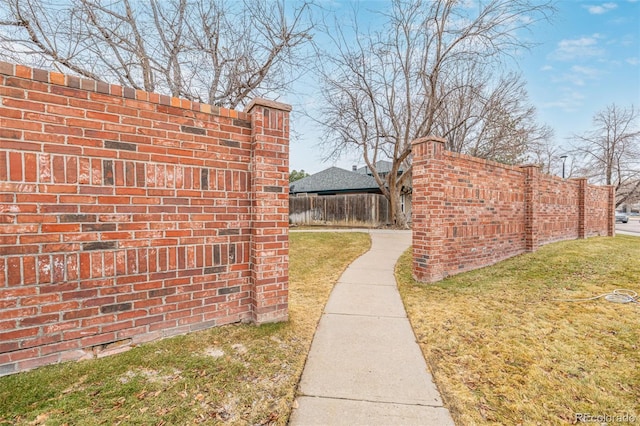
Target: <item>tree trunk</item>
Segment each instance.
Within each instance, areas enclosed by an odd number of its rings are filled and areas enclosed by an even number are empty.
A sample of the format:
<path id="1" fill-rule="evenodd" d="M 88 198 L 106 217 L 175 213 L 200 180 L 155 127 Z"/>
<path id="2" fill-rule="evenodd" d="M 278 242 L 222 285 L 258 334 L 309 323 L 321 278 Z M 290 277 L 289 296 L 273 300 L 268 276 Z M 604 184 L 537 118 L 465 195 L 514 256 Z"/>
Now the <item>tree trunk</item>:
<path id="1" fill-rule="evenodd" d="M 401 199 L 401 193 L 400 189 L 395 186 L 397 185 L 390 185 L 389 190 L 389 194 L 388 198 L 390 206 L 390 216 L 392 221 L 395 228 L 402 229 L 408 229 L 407 219 L 402 210 Z"/>

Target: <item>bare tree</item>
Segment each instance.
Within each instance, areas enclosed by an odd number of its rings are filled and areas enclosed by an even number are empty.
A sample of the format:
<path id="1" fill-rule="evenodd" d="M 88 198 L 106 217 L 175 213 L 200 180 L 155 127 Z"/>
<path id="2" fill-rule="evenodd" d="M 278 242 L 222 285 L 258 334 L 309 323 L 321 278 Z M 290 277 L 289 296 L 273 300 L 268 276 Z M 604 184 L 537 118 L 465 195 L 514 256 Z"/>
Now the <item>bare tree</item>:
<path id="1" fill-rule="evenodd" d="M 447 140 L 447 150 L 463 153 L 508 164 L 518 164 L 528 160 L 533 148 L 551 137 L 553 132 L 549 127 L 538 124 L 535 120 L 535 109 L 529 102 L 525 84 L 520 75 L 511 73 L 495 78 L 488 68 L 471 63 L 467 65 L 469 69 L 455 73 L 455 80 L 445 82 L 445 88 L 453 88 L 442 105 L 435 122 L 435 133 Z"/>
<path id="2" fill-rule="evenodd" d="M 246 0 L 237 2 L 220 0 L 152 0 L 143 2 L 127 0 L 71 0 L 64 2 L 41 0 L 0 0 L 0 56 L 6 60 L 73 73 L 100 81 L 115 82 L 128 87 L 163 93 L 232 108 L 245 104 L 251 97 L 275 95 L 285 90 L 293 80 L 291 70 L 305 63 L 305 47 L 311 43 L 313 25 L 310 19 L 310 3 L 302 1 L 290 6 L 283 0 Z"/>
<path id="3" fill-rule="evenodd" d="M 536 21 L 547 18 L 552 9 L 549 3 L 530 0 L 491 0 L 468 7 L 468 3 L 448 0 L 393 0 L 388 12 L 383 15 L 384 23 L 375 31 L 361 30 L 355 17 L 350 28 L 338 25 L 327 34 L 333 42 L 333 48 L 323 56 L 322 72 L 323 95 L 322 121 L 326 124 L 324 142 L 330 149 L 330 155 L 339 155 L 348 150 L 358 151 L 390 203 L 392 216 L 397 227 L 406 227 L 406 219 L 400 210 L 400 194 L 411 175 L 410 158 L 412 140 L 432 134 L 447 134 L 456 151 L 471 150 L 471 140 L 482 132 L 486 133 L 477 142 L 475 150 L 483 155 L 498 157 L 503 154 L 501 149 L 485 150 L 488 145 L 481 141 L 506 141 L 516 133 L 523 141 L 529 138 L 519 120 L 528 110 L 522 106 L 515 116 L 508 101 L 513 101 L 521 87 L 517 83 L 507 90 L 511 94 L 501 99 L 499 84 L 491 90 L 476 83 L 473 77 L 481 72 L 481 81 L 511 54 L 529 45 L 519 36 Z M 382 159 L 392 161 L 391 172 L 383 177 L 376 169 L 376 162 Z M 519 152 L 506 160 L 513 161 L 520 156 Z"/>
<path id="4" fill-rule="evenodd" d="M 539 165 L 542 173 L 563 176 L 566 178 L 571 178 L 575 169 L 575 158 L 567 156 L 564 150 L 552 143 L 553 131 L 548 128 L 548 135 L 529 147 L 528 163 Z M 564 176 L 563 173 L 563 166 L 564 168 Z"/>
<path id="5" fill-rule="evenodd" d="M 638 127 L 639 112 L 632 106 L 625 108 L 612 104 L 595 114 L 593 121 L 594 128 L 582 135 L 573 135 L 573 154 L 582 160 L 580 171 L 582 175 L 597 183 L 609 185 L 613 185 L 616 189 L 616 207 L 638 196 L 640 192 L 640 131 Z"/>

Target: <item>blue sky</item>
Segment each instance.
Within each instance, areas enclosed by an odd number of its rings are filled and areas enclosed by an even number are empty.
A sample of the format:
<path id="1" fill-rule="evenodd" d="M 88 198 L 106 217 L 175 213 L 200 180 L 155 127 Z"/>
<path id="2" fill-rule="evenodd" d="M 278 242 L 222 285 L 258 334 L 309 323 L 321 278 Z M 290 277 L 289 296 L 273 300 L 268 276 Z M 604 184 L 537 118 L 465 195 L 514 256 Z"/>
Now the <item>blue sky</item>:
<path id="1" fill-rule="evenodd" d="M 530 99 L 537 110 L 538 120 L 551 126 L 555 132 L 555 145 L 566 146 L 572 134 L 580 134 L 590 129 L 593 115 L 612 103 L 640 108 L 640 0 L 618 0 L 602 1 L 562 0 L 557 3 L 557 12 L 550 23 L 538 23 L 528 37 L 538 44 L 530 51 L 523 54 L 512 67 L 521 72 L 526 80 Z M 359 165 L 363 162 L 356 157 L 343 158 L 335 162 L 321 162 L 324 154 L 318 146 L 318 131 L 301 116 L 293 114 L 293 127 L 298 135 L 291 142 L 290 168 L 315 173 L 333 165 L 349 169 L 353 163 Z M 307 81 L 305 91 L 308 97 L 294 97 L 282 99 L 298 109 L 313 96 L 313 82 Z M 359 2 L 361 9 L 383 9 L 386 5 L 385 1 L 364 0 Z M 346 0 L 333 3 L 339 8 L 348 4 Z"/>

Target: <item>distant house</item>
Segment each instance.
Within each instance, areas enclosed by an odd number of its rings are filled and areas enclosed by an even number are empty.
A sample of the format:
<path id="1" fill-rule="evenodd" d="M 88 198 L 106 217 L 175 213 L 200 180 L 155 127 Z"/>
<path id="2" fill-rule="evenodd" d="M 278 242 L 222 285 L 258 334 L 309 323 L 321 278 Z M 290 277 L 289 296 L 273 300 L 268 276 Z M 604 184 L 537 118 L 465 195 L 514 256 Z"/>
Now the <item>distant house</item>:
<path id="1" fill-rule="evenodd" d="M 353 171 L 349 171 L 336 167 L 332 167 L 304 178 L 290 183 L 290 194 L 295 195 L 302 194 L 327 195 L 331 195 L 355 193 L 382 193 L 375 179 L 370 175 Z"/>
<path id="2" fill-rule="evenodd" d="M 388 175 L 391 170 L 392 166 L 392 162 L 383 160 L 375 162 L 375 168 L 379 175 L 384 178 Z M 367 166 L 357 168 L 354 165 L 354 171 L 358 173 L 365 174 L 372 176 L 372 170 Z M 402 169 L 400 169 L 398 174 L 402 174 Z"/>
<path id="3" fill-rule="evenodd" d="M 299 180 L 290 183 L 290 195 L 295 197 L 304 196 L 323 196 L 353 194 L 382 194 L 380 188 L 368 167 L 359 167 L 353 166 L 351 171 L 346 170 L 336 167 L 332 167 Z M 405 188 L 401 196 L 401 207 L 402 211 L 410 221 L 411 215 L 411 192 L 410 188 Z M 376 163 L 376 169 L 383 179 L 390 172 L 392 163 L 387 161 L 380 161 Z"/>
<path id="4" fill-rule="evenodd" d="M 412 191 L 411 184 L 411 179 L 408 179 L 408 183 L 407 186 L 402 188 L 401 199 L 401 209 L 409 221 L 411 220 L 411 195 Z M 384 179 L 391 171 L 393 162 L 381 160 L 375 163 L 375 168 L 378 174 Z M 372 176 L 373 174 L 368 166 L 357 168 L 354 167 L 355 172 Z M 403 170 L 401 167 L 398 171 L 398 175 L 403 174 Z"/>

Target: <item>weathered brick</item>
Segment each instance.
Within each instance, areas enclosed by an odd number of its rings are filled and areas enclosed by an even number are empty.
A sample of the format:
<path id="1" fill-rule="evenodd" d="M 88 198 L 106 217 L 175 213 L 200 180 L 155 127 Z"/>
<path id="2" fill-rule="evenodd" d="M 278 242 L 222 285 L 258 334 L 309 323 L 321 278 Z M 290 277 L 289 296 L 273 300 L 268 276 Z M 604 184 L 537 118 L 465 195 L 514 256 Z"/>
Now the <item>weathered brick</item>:
<path id="1" fill-rule="evenodd" d="M 265 186 L 264 189 L 265 192 L 278 193 L 282 193 L 283 191 L 283 187 L 277 186 Z"/>
<path id="2" fill-rule="evenodd" d="M 233 125 L 236 126 L 240 127 L 249 128 L 249 130 L 252 126 L 250 121 L 248 120 L 238 119 L 234 119 L 233 121 Z"/>
<path id="3" fill-rule="evenodd" d="M 204 190 L 208 190 L 209 188 L 209 170 L 207 169 L 201 169 L 201 181 L 200 188 Z"/>
<path id="4" fill-rule="evenodd" d="M 219 294 L 217 295 L 224 295 L 229 294 L 236 293 L 240 291 L 240 287 L 238 286 L 235 286 L 231 287 L 226 287 L 218 289 L 217 293 Z"/>
<path id="5" fill-rule="evenodd" d="M 105 185 L 112 185 L 114 184 L 114 180 L 113 161 L 111 160 L 103 160 L 102 168 L 103 170 L 103 178 L 102 180 Z"/>
<path id="6" fill-rule="evenodd" d="M 195 134 L 198 135 L 206 135 L 206 129 L 191 126 L 181 125 L 180 127 L 182 132 Z"/>
<path id="7" fill-rule="evenodd" d="M 63 223 L 87 222 L 96 222 L 96 215 L 84 214 L 68 214 L 60 216 L 60 222 Z"/>
<path id="8" fill-rule="evenodd" d="M 232 140 L 224 139 L 220 141 L 220 143 L 221 145 L 229 147 L 238 148 L 240 147 L 240 142 Z"/>
<path id="9" fill-rule="evenodd" d="M 108 149 L 124 150 L 129 151 L 137 151 L 137 147 L 135 144 L 115 141 L 110 141 L 106 140 L 108 141 L 104 141 L 104 147 Z"/>
<path id="10" fill-rule="evenodd" d="M 226 268 L 227 269 L 225 266 L 217 266 L 215 267 L 210 267 L 204 268 L 204 274 L 208 275 L 209 274 L 216 274 L 226 272 Z"/>
<path id="11" fill-rule="evenodd" d="M 127 311 L 132 309 L 132 304 L 130 303 L 121 303 L 117 304 L 101 306 L 100 311 L 103 314 L 116 312 Z"/>
<path id="12" fill-rule="evenodd" d="M 116 249 L 117 247 L 117 242 L 115 241 L 100 241 L 102 242 L 97 242 L 83 243 L 82 246 L 82 250 L 86 251 L 99 250 L 107 250 Z"/>
<path id="13" fill-rule="evenodd" d="M 117 225 L 114 223 L 82 223 L 81 228 L 82 232 L 106 232 L 115 231 Z M 104 197 L 100 197 L 101 200 Z"/>
<path id="14" fill-rule="evenodd" d="M 159 297 L 163 297 L 168 295 L 175 294 L 176 290 L 176 288 L 165 288 L 163 289 L 153 290 L 149 291 L 149 297 L 152 298 Z"/>

